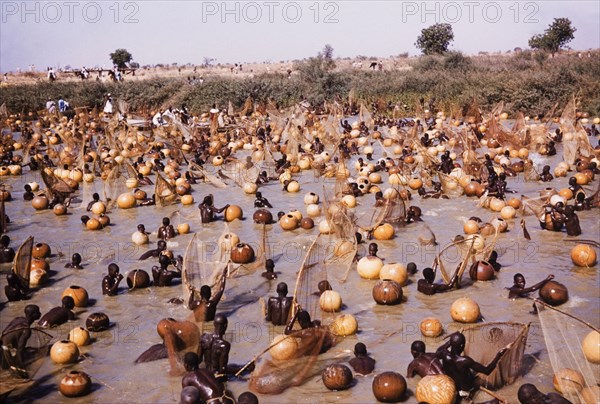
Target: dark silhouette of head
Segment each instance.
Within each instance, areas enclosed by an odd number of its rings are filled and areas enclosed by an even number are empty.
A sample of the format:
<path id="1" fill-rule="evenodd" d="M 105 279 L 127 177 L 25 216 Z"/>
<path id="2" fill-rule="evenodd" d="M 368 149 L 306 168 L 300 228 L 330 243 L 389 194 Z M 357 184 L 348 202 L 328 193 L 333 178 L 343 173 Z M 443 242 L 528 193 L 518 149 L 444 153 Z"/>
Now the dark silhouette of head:
<path id="1" fill-rule="evenodd" d="M 434 283 L 433 282 L 435 278 L 435 274 L 432 268 L 426 267 L 428 268 L 423 269 L 423 271 L 422 273 L 425 280 L 430 283 Z"/>
<path id="2" fill-rule="evenodd" d="M 355 343 L 354 352 L 355 356 L 366 356 L 367 354 L 367 349 L 365 344 L 360 342 L 356 344 Z"/>
<path id="3" fill-rule="evenodd" d="M 62 307 L 68 309 L 68 310 L 72 310 L 75 307 L 74 300 L 71 296 L 64 296 L 61 301 L 62 305 Z"/>
<path id="4" fill-rule="evenodd" d="M 200 364 L 200 359 L 198 355 L 194 352 L 189 352 L 187 353 L 186 353 L 183 359 L 184 365 L 186 371 L 194 371 L 198 369 Z"/>
<path id="5" fill-rule="evenodd" d="M 419 340 L 415 341 L 411 344 L 411 353 L 413 356 L 415 358 L 424 353 L 425 353 L 426 347 L 424 342 Z"/>
<path id="6" fill-rule="evenodd" d="M 276 292 L 277 290 L 278 295 L 282 296 L 286 296 L 288 292 L 288 287 L 286 283 L 284 282 L 280 282 L 277 286 Z"/>

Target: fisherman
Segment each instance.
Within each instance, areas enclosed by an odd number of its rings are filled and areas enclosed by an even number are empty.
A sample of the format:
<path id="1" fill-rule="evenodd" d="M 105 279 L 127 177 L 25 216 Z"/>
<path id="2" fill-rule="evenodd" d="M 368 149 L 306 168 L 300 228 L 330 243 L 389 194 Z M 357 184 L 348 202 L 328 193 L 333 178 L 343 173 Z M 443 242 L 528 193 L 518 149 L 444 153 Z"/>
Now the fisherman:
<path id="1" fill-rule="evenodd" d="M 150 250 L 146 252 L 140 256 L 139 260 L 145 260 L 152 257 L 155 258 L 159 257 L 159 256 L 162 252 L 166 250 L 167 244 L 165 240 L 158 240 L 157 243 L 157 248 L 153 250 Z"/>
<path id="2" fill-rule="evenodd" d="M 32 191 L 32 189 L 30 185 L 29 184 L 25 184 L 24 187 L 25 191 L 23 195 L 23 200 L 26 201 L 31 201 L 33 198 L 34 200 L 35 195 Z"/>
<path id="3" fill-rule="evenodd" d="M 189 285 L 190 294 L 188 304 L 188 308 L 194 312 L 195 320 L 199 322 L 209 322 L 214 320 L 215 318 L 217 307 L 223 295 L 226 286 L 227 272 L 228 268 L 226 265 L 223 271 L 221 284 L 216 294 L 213 297 L 211 287 L 207 285 L 203 285 L 200 289 L 199 293 L 193 285 Z M 198 293 L 200 298 L 196 299 Z"/>
<path id="4" fill-rule="evenodd" d="M 231 205 L 227 204 L 223 208 L 217 209 L 214 205 L 214 199 L 212 194 L 206 196 L 199 205 L 202 223 L 205 224 L 213 222 L 215 219 L 214 215 L 221 213 L 227 209 Z"/>
<path id="5" fill-rule="evenodd" d="M 109 93 L 104 97 L 105 99 L 105 105 L 103 111 L 104 113 L 108 115 L 112 115 L 113 113 L 113 103 L 112 98 L 110 93 Z"/>
<path id="6" fill-rule="evenodd" d="M 66 264 L 65 263 L 65 268 L 78 269 L 84 269 L 81 265 L 82 259 L 81 255 L 78 253 L 74 253 L 72 256 L 71 262 Z"/>
<path id="7" fill-rule="evenodd" d="M 10 241 L 10 237 L 7 235 L 2 235 L 0 238 L 0 264 L 10 263 L 14 261 L 15 255 L 15 250 L 11 247 L 9 247 Z"/>
<path id="8" fill-rule="evenodd" d="M 548 282 L 554 279 L 554 275 L 550 275 L 544 280 L 528 288 L 525 287 L 526 283 L 525 277 L 520 273 L 514 274 L 514 283 L 509 289 L 509 299 L 513 300 L 519 297 L 526 297 L 527 294 L 535 291 L 541 288 Z"/>
<path id="9" fill-rule="evenodd" d="M 435 279 L 435 273 L 432 268 L 429 267 L 422 270 L 423 279 L 419 279 L 417 283 L 417 289 L 418 291 L 427 295 L 433 295 L 437 293 L 441 293 L 450 290 L 456 286 L 459 282 L 458 273 L 456 272 L 453 277 L 448 284 L 438 284 L 434 283 Z"/>
<path id="10" fill-rule="evenodd" d="M 204 368 L 199 368 L 201 361 L 200 357 L 194 352 L 189 352 L 184 355 L 183 361 L 186 372 L 182 379 L 182 389 L 191 386 L 197 389 L 199 393 L 198 400 L 190 402 L 198 402 L 198 401 L 214 403 L 233 403 L 233 401 L 226 398 L 226 391 L 224 385 L 216 378 L 212 372 Z"/>
<path id="11" fill-rule="evenodd" d="M 442 363 L 435 353 L 426 353 L 426 347 L 423 341 L 418 340 L 413 342 L 411 345 L 411 353 L 414 359 L 412 360 L 407 369 L 407 377 L 411 378 L 417 375 L 423 377 L 431 375 L 439 375 L 444 374 Z"/>
<path id="12" fill-rule="evenodd" d="M 466 340 L 464 335 L 458 331 L 449 336 L 448 341 L 438 348 L 436 352 L 436 357 L 441 360 L 444 372 L 454 380 L 460 397 L 468 397 L 470 393 L 475 387 L 476 373 L 482 373 L 489 376 L 495 368 L 502 357 L 508 350 L 508 348 L 502 348 L 491 362 L 486 366 L 482 365 L 466 355 L 462 355 L 465 347 Z"/>
<path id="13" fill-rule="evenodd" d="M 579 236 L 582 232 L 579 222 L 579 218 L 575 212 L 575 206 L 569 205 L 564 208 L 565 224 L 568 236 Z"/>
<path id="14" fill-rule="evenodd" d="M 274 266 L 274 261 L 272 259 L 268 259 L 265 261 L 265 265 L 266 271 L 261 274 L 261 276 L 269 280 L 273 280 L 278 278 L 277 274 L 274 272 L 275 264 Z"/>
<path id="15" fill-rule="evenodd" d="M 256 198 L 254 202 L 254 207 L 257 208 L 273 208 L 273 207 L 267 198 L 263 197 L 261 192 L 256 192 L 255 196 Z"/>
<path id="16" fill-rule="evenodd" d="M 354 351 L 355 357 L 348 362 L 356 374 L 363 375 L 367 375 L 373 372 L 375 365 L 376 361 L 368 356 L 367 350 L 365 344 L 359 342 L 355 344 Z"/>
<path id="17" fill-rule="evenodd" d="M 103 278 L 102 283 L 102 294 L 104 295 L 113 296 L 117 294 L 120 281 L 123 279 L 123 275 L 119 273 L 120 267 L 115 263 L 111 263 L 108 267 L 108 275 Z"/>
<path id="18" fill-rule="evenodd" d="M 158 230 L 158 238 L 164 240 L 168 240 L 174 238 L 176 235 L 175 230 L 168 217 L 163 217 L 162 221 L 162 225 Z"/>
<path id="19" fill-rule="evenodd" d="M 554 178 L 552 174 L 550 172 L 551 167 L 549 165 L 545 165 L 542 170 L 542 172 L 540 175 L 540 180 L 543 182 L 549 182 L 553 180 Z"/>
<path id="20" fill-rule="evenodd" d="M 92 207 L 95 203 L 100 201 L 100 197 L 98 193 L 94 193 L 92 196 L 92 201 L 89 202 L 86 208 L 86 212 L 87 210 L 88 212 L 92 210 Z"/>
<path id="21" fill-rule="evenodd" d="M 39 327 L 53 327 L 58 326 L 67 322 L 75 319 L 75 316 L 72 310 L 75 306 L 73 298 L 70 296 L 64 296 L 61 301 L 61 307 L 55 307 L 42 316 L 38 323 Z"/>
<path id="22" fill-rule="evenodd" d="M 171 286 L 173 278 L 181 277 L 181 273 L 174 271 L 168 269 L 168 266 L 173 263 L 173 262 L 169 256 L 163 252 L 159 256 L 159 266 L 153 266 L 151 270 L 153 275 L 154 286 L 161 287 Z"/>
<path id="23" fill-rule="evenodd" d="M 2 332 L 1 340 L 2 344 L 2 368 L 10 368 L 18 372 L 21 377 L 28 378 L 28 373 L 25 369 L 24 356 L 28 340 L 31 336 L 31 326 L 35 320 L 39 319 L 41 315 L 38 305 L 27 305 L 24 309 L 25 317 L 17 317 L 12 320 Z"/>
<path id="24" fill-rule="evenodd" d="M 291 307 L 292 307 L 293 299 L 291 296 L 287 296 L 288 290 L 288 285 L 284 282 L 282 282 L 277 285 L 277 292 L 278 296 L 269 298 L 267 305 L 266 320 L 271 322 L 275 326 L 286 325 Z"/>
<path id="25" fill-rule="evenodd" d="M 228 326 L 228 319 L 223 315 L 217 315 L 214 319 L 214 333 L 204 333 L 201 337 L 200 342 L 199 353 L 198 355 L 201 361 L 204 360 L 207 369 L 215 374 L 223 375 L 227 374 L 227 369 L 231 344 L 223 338 Z"/>
<path id="26" fill-rule="evenodd" d="M 25 300 L 29 291 L 29 287 L 23 286 L 23 284 L 19 278 L 15 273 L 11 272 L 12 273 L 7 274 L 6 279 L 7 283 L 4 288 L 5 294 L 9 302 L 10 301 L 16 301 Z"/>
<path id="27" fill-rule="evenodd" d="M 536 386 L 527 382 L 526 384 L 521 385 L 518 391 L 518 399 L 521 404 L 572 404 L 571 402 L 559 394 L 553 392 L 546 394 L 544 394 L 538 390 Z"/>

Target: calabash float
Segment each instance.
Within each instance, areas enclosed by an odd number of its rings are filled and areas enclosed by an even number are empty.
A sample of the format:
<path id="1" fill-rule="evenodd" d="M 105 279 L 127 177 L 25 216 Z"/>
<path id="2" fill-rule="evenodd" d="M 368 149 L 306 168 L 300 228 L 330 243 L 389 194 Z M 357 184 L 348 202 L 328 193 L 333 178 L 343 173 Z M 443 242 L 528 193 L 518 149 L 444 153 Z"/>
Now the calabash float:
<path id="1" fill-rule="evenodd" d="M 568 368 L 564 368 L 555 373 L 553 379 L 553 383 L 555 390 L 562 394 L 567 395 L 577 394 L 579 392 L 584 388 L 586 384 L 583 375 L 579 371 L 572 369 Z"/>
<path id="2" fill-rule="evenodd" d="M 239 264 L 246 264 L 254 261 L 255 257 L 255 253 L 253 249 L 250 245 L 243 243 L 238 243 L 231 251 L 231 258 L 232 262 Z"/>
<path id="3" fill-rule="evenodd" d="M 319 224 L 318 226 L 320 234 L 330 234 L 331 232 L 331 227 L 328 221 L 329 220 L 323 219 L 319 222 Z"/>
<path id="4" fill-rule="evenodd" d="M 408 279 L 408 272 L 406 266 L 400 263 L 391 263 L 383 265 L 380 271 L 379 276 L 380 279 L 388 279 L 392 280 L 396 282 L 401 286 L 405 286 Z"/>
<path id="5" fill-rule="evenodd" d="M 273 222 L 273 216 L 269 210 L 265 209 L 259 209 L 254 212 L 253 216 L 253 220 L 255 223 L 262 224 L 269 224 Z"/>
<path id="6" fill-rule="evenodd" d="M 305 217 L 300 220 L 300 227 L 306 230 L 309 230 L 313 228 L 314 226 L 314 222 L 312 218 L 308 217 Z"/>
<path id="7" fill-rule="evenodd" d="M 571 251 L 571 258 L 574 264 L 581 267 L 592 267 L 596 264 L 597 260 L 597 256 L 595 250 L 590 245 L 584 244 L 577 244 Z"/>
<path id="8" fill-rule="evenodd" d="M 360 259 L 357 265 L 357 270 L 361 278 L 368 279 L 375 279 L 379 278 L 380 271 L 383 266 L 383 261 L 379 258 L 375 256 L 367 256 Z"/>
<path id="9" fill-rule="evenodd" d="M 467 234 L 475 234 L 479 232 L 479 225 L 476 221 L 472 220 L 469 220 L 464 224 L 463 229 L 466 235 Z"/>
<path id="10" fill-rule="evenodd" d="M 243 212 L 241 208 L 237 205 L 230 205 L 226 210 L 224 216 L 226 222 L 231 222 L 234 220 L 241 220 L 243 217 Z"/>
<path id="11" fill-rule="evenodd" d="M 406 391 L 407 386 L 404 377 L 398 373 L 387 371 L 375 376 L 372 383 L 372 390 L 375 397 L 378 401 L 386 403 L 396 403 L 401 401 Z"/>
<path id="12" fill-rule="evenodd" d="M 106 212 L 106 206 L 103 202 L 99 201 L 100 202 L 96 202 L 93 204 L 91 209 L 94 214 L 98 215 L 102 214 Z"/>
<path id="13" fill-rule="evenodd" d="M 80 397 L 89 394 L 92 385 L 91 378 L 86 373 L 73 370 L 63 377 L 60 382 L 59 386 L 59 390 L 64 396 L 69 397 Z"/>
<path id="14" fill-rule="evenodd" d="M 48 199 L 44 196 L 36 196 L 31 200 L 31 204 L 34 209 L 37 210 L 44 210 L 48 208 L 49 203 Z"/>
<path id="15" fill-rule="evenodd" d="M 469 274 L 472 280 L 477 281 L 489 281 L 493 279 L 495 274 L 493 266 L 486 261 L 475 261 L 471 266 L 469 270 Z"/>
<path id="16" fill-rule="evenodd" d="M 596 364 L 600 364 L 600 333 L 594 330 L 587 334 L 582 343 L 582 350 L 587 360 L 592 363 Z"/>
<path id="17" fill-rule="evenodd" d="M 387 279 L 383 279 L 378 281 L 374 286 L 372 292 L 373 298 L 377 304 L 384 305 L 395 305 L 401 303 L 402 301 L 403 294 L 401 285 L 396 281 Z"/>
<path id="18" fill-rule="evenodd" d="M 422 402 L 430 404 L 454 404 L 457 392 L 454 381 L 449 376 L 443 375 L 437 375 L 435 376 L 427 376 L 421 379 L 418 384 L 416 390 L 416 398 L 418 402 Z"/>
<path id="19" fill-rule="evenodd" d="M 91 313 L 86 320 L 86 328 L 90 331 L 94 332 L 98 332 L 106 330 L 110 327 L 110 322 L 109 318 L 105 313 L 99 312 Z"/>
<path id="20" fill-rule="evenodd" d="M 548 281 L 539 291 L 539 296 L 544 302 L 553 306 L 557 306 L 562 304 L 569 300 L 568 291 L 566 286 L 561 283 L 554 281 Z"/>
<path id="21" fill-rule="evenodd" d="M 51 253 L 51 249 L 49 245 L 46 243 L 38 243 L 36 244 L 35 244 L 32 250 L 32 257 L 35 259 L 44 259 L 50 257 Z"/>
<path id="22" fill-rule="evenodd" d="M 134 269 L 128 273 L 126 281 L 129 289 L 144 288 L 150 286 L 150 278 L 149 274 L 145 271 L 141 269 Z"/>
<path id="23" fill-rule="evenodd" d="M 450 310 L 452 319 L 458 322 L 465 323 L 474 323 L 478 321 L 480 317 L 480 309 L 478 305 L 475 301 L 468 297 L 462 297 L 453 302 Z"/>
<path id="24" fill-rule="evenodd" d="M 297 228 L 299 224 L 298 220 L 295 216 L 291 214 L 287 214 L 287 215 L 282 216 L 279 221 L 279 223 L 282 229 L 286 231 L 290 231 L 295 229 Z"/>
<path id="25" fill-rule="evenodd" d="M 69 340 L 73 342 L 79 347 L 84 346 L 88 344 L 90 340 L 90 335 L 89 331 L 82 327 L 77 327 L 72 329 L 69 333 Z"/>
<path id="26" fill-rule="evenodd" d="M 57 216 L 61 216 L 66 214 L 67 213 L 67 209 L 65 205 L 61 204 L 56 204 L 53 208 L 53 213 Z"/>
<path id="27" fill-rule="evenodd" d="M 312 192 L 308 193 L 304 196 L 304 204 L 309 205 L 314 204 L 318 204 L 319 202 L 319 196 L 316 194 Z"/>
<path id="28" fill-rule="evenodd" d="M 420 324 L 420 330 L 423 336 L 428 337 L 434 338 L 440 336 L 443 332 L 443 327 L 438 318 L 429 317 L 422 320 Z"/>
<path id="29" fill-rule="evenodd" d="M 72 285 L 66 289 L 62 294 L 61 298 L 68 296 L 72 297 L 74 301 L 75 307 L 86 307 L 88 303 L 88 293 L 85 288 L 76 285 Z"/>
<path id="30" fill-rule="evenodd" d="M 298 349 L 298 344 L 295 338 L 287 335 L 277 335 L 273 340 L 269 352 L 274 360 L 281 361 L 289 359 L 294 358 Z"/>
<path id="31" fill-rule="evenodd" d="M 392 225 L 388 223 L 385 223 L 378 226 L 377 227 L 373 232 L 373 237 L 377 240 L 390 240 L 394 237 L 395 231 Z"/>
<path id="32" fill-rule="evenodd" d="M 177 230 L 178 234 L 188 234 L 190 230 L 190 225 L 187 223 L 181 223 L 177 225 Z"/>
<path id="33" fill-rule="evenodd" d="M 337 316 L 334 321 L 330 327 L 332 331 L 335 335 L 343 336 L 347 336 L 355 334 L 358 328 L 358 324 L 356 319 L 353 315 L 349 314 L 342 314 Z"/>
<path id="34" fill-rule="evenodd" d="M 326 367 L 322 374 L 322 380 L 324 385 L 330 390 L 343 390 L 348 389 L 351 385 L 353 378 L 351 370 L 347 366 L 340 364 L 334 364 Z"/>
<path id="35" fill-rule="evenodd" d="M 309 217 L 317 217 L 321 215 L 321 209 L 319 205 L 315 204 L 309 204 L 308 206 L 307 204 L 306 210 Z"/>
<path id="36" fill-rule="evenodd" d="M 76 362 L 79 357 L 79 351 L 77 346 L 74 342 L 67 340 L 62 340 L 53 344 L 50 352 L 50 356 L 53 362 L 57 364 L 67 364 Z"/>
<path id="37" fill-rule="evenodd" d="M 120 195 L 119 196 L 117 200 L 117 204 L 120 209 L 130 209 L 135 207 L 137 203 L 137 201 L 132 193 L 124 193 Z"/>
<path id="38" fill-rule="evenodd" d="M 132 234 L 132 235 L 131 239 L 134 244 L 139 245 L 143 245 L 148 244 L 149 240 L 148 235 L 142 232 L 138 231 L 137 231 Z"/>
<path id="39" fill-rule="evenodd" d="M 181 201 L 183 205 L 190 205 L 194 204 L 194 199 L 192 195 L 191 195 L 188 194 L 181 197 Z"/>
<path id="40" fill-rule="evenodd" d="M 340 311 L 342 304 L 342 299 L 339 293 L 335 291 L 331 290 L 325 290 L 321 295 L 319 299 L 319 304 L 322 311 L 329 312 L 336 312 Z"/>
<path id="41" fill-rule="evenodd" d="M 86 223 L 86 228 L 89 230 L 99 230 L 103 227 L 102 226 L 99 220 L 94 218 L 90 218 Z"/>
<path id="42" fill-rule="evenodd" d="M 229 232 L 224 234 L 220 237 L 218 242 L 219 244 L 219 248 L 225 251 L 231 251 L 240 241 L 240 240 L 237 234 Z"/>
<path id="43" fill-rule="evenodd" d="M 341 257 L 346 255 L 354 250 L 354 244 L 351 242 L 347 240 L 338 240 L 335 245 L 333 251 L 335 256 L 337 257 Z"/>

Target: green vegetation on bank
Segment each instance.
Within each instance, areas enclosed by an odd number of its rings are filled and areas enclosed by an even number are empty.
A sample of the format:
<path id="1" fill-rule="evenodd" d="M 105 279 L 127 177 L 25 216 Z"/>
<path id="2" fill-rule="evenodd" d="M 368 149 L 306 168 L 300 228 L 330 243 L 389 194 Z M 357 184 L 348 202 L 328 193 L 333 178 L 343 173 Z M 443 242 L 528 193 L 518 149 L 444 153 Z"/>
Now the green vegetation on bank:
<path id="1" fill-rule="evenodd" d="M 559 54 L 554 59 L 541 52 L 523 51 L 507 56 L 485 56 L 467 57 L 459 53 L 447 53 L 442 56 L 425 56 L 408 60 L 410 68 L 395 70 L 373 71 L 364 68 L 360 70 L 335 70 L 327 59 L 320 56 L 298 63 L 291 78 L 284 74 L 274 73 L 258 75 L 252 78 L 212 76 L 206 72 L 204 84 L 189 85 L 186 78 L 165 78 L 129 81 L 120 83 L 82 82 L 40 82 L 36 84 L 7 86 L 0 89 L 0 104 L 6 102 L 9 111 L 13 113 L 41 110 L 49 98 L 56 99 L 63 96 L 73 106 L 101 107 L 104 94 L 111 92 L 114 99 L 127 101 L 132 111 L 147 112 L 159 107 L 179 106 L 184 102 L 195 114 L 205 111 L 214 103 L 225 108 L 230 100 L 238 110 L 249 96 L 256 102 L 271 100 L 282 107 L 292 105 L 305 97 L 314 104 L 329 100 L 347 100 L 351 88 L 359 100 L 384 106 L 388 102 L 415 105 L 419 98 L 435 97 L 438 104 L 449 112 L 451 106 L 462 105 L 475 98 L 483 109 L 489 110 L 497 102 L 504 101 L 508 112 L 520 111 L 531 115 L 548 112 L 557 102 L 562 107 L 573 94 L 577 94 L 581 101 L 580 108 L 594 115 L 600 115 L 600 51 L 594 51 L 589 58 L 586 51 L 580 58 L 575 54 Z"/>

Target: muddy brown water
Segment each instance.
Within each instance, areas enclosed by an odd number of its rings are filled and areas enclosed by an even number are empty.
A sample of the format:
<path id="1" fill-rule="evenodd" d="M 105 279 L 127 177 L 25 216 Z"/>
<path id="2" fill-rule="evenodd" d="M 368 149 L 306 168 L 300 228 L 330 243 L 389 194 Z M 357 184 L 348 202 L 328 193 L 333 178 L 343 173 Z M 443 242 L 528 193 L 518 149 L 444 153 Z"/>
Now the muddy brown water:
<path id="1" fill-rule="evenodd" d="M 58 339 L 66 338 L 70 329 L 84 325 L 88 314 L 98 311 L 106 312 L 114 326 L 109 331 L 92 333 L 93 343 L 81 349 L 82 361 L 68 366 L 56 365 L 48 358 L 35 377 L 38 383 L 16 397 L 20 401 L 88 403 L 178 402 L 181 389 L 180 378 L 168 376 L 168 360 L 136 365 L 133 361 L 151 345 L 160 342 L 155 327 L 161 318 L 188 319 L 191 311 L 166 303 L 169 299 L 183 295 L 181 286 L 130 291 L 123 280 L 118 296 L 110 297 L 101 295 L 101 281 L 110 262 L 116 262 L 125 276 L 131 269 L 142 268 L 149 272 L 155 261 L 137 261 L 137 257 L 156 244 L 156 232 L 163 216 L 179 209 L 180 216 L 203 241 L 215 242 L 223 230 L 223 222 L 201 225 L 197 205 L 208 192 L 214 194 L 216 205 L 239 204 L 244 210 L 245 220 L 231 223 L 230 230 L 238 234 L 242 241 L 258 243 L 261 229 L 251 221 L 254 199 L 232 183 L 225 189 L 218 189 L 208 184 L 193 185 L 193 195 L 196 202 L 193 206 L 140 207 L 127 211 L 116 209 L 109 213 L 112 225 L 108 228 L 95 232 L 84 230 L 79 218 L 86 212 L 74 203 L 67 216 L 57 217 L 51 211 L 37 212 L 22 197 L 23 184 L 32 181 L 42 182 L 39 174 L 26 171 L 22 177 L 1 179 L 10 187 L 14 199 L 5 206 L 12 222 L 9 233 L 15 250 L 28 235 L 51 245 L 53 256 L 50 260 L 51 282 L 35 292 L 29 301 L 7 303 L 4 294 L 0 297 L 2 329 L 15 316 L 22 315 L 25 304 L 36 303 L 43 313 L 60 304 L 60 294 L 70 285 L 78 285 L 87 289 L 93 304 L 85 309 L 76 308 L 77 320 L 48 331 Z M 400 306 L 377 306 L 370 295 L 375 281 L 361 280 L 354 266 L 346 283 L 332 281 L 334 289 L 340 292 L 344 303 L 343 313 L 355 314 L 359 324 L 359 334 L 344 339 L 326 355 L 347 358 L 356 341 L 365 342 L 371 355 L 377 362 L 375 372 L 396 371 L 404 374 L 411 359 L 409 345 L 416 339 L 424 339 L 429 351 L 436 349 L 441 340 L 421 337 L 418 324 L 425 317 L 435 316 L 443 322 L 446 334 L 461 327 L 450 318 L 450 305 L 458 297 L 469 296 L 479 303 L 485 321 L 511 321 L 531 324 L 526 351 L 524 376 L 514 384 L 500 389 L 497 393 L 514 404 L 518 386 L 529 381 L 545 392 L 552 391 L 552 371 L 538 318 L 530 313 L 533 303 L 528 299 L 508 300 L 506 288 L 512 284 L 513 275 L 521 271 L 531 285 L 552 274 L 569 289 L 570 300 L 560 308 L 600 326 L 600 294 L 598 268 L 576 268 L 568 255 L 575 243 L 565 242 L 566 234 L 542 231 L 537 220 L 530 215 L 526 220 L 532 241 L 524 240 L 516 220 L 509 221 L 509 232 L 500 235 L 497 244 L 502 269 L 494 281 L 478 283 L 446 294 L 426 296 L 416 292 L 417 273 L 404 288 L 405 301 Z M 228 314 L 229 328 L 226 337 L 232 344 L 230 362 L 242 364 L 266 348 L 273 336 L 282 332 L 282 328 L 275 329 L 263 320 L 258 299 L 274 295 L 276 284 L 284 280 L 292 291 L 305 247 L 317 236 L 318 229 L 284 232 L 277 224 L 270 227 L 269 238 L 279 274 L 279 280 L 265 281 L 259 270 L 254 274 L 228 280 L 225 297 L 219 310 Z M 476 199 L 463 197 L 450 200 L 422 199 L 413 191 L 412 203 L 422 208 L 425 220 L 437 237 L 439 246 L 420 246 L 418 236 L 425 233 L 421 224 L 411 224 L 399 230 L 392 241 L 378 242 L 381 256 L 388 262 L 415 262 L 420 270 L 431 265 L 436 254 L 457 234 L 461 234 L 464 220 L 473 215 L 490 222 L 494 216 L 491 211 L 476 207 Z M 323 402 L 367 403 L 376 401 L 370 389 L 374 375 L 356 378 L 355 386 L 345 392 L 327 391 L 318 375 L 276 396 L 258 396 L 264 403 Z M 296 194 L 286 194 L 279 183 L 268 184 L 260 189 L 274 206 L 273 213 L 297 208 L 306 213 L 303 197 L 310 190 L 323 197 L 323 185 L 334 185 L 304 171 L 299 177 L 301 191 Z M 73 369 L 88 372 L 94 383 L 92 394 L 78 399 L 66 399 L 56 389 L 62 375 Z M 552 183 L 526 183 L 521 176 L 508 179 L 508 186 L 519 195 L 537 196 L 540 189 L 549 186 L 559 189 L 567 187 L 568 178 L 555 179 Z M 578 213 L 583 233 L 579 238 L 599 241 L 600 227 L 597 210 Z M 133 246 L 130 236 L 141 222 L 152 233 L 150 246 Z M 73 270 L 63 268 L 75 251 L 83 255 L 84 270 Z M 183 255 L 192 233 L 175 237 L 171 250 Z M 228 382 L 227 387 L 236 397 L 247 389 L 247 381 L 237 380 Z M 368 212 L 374 201 L 373 195 L 360 197 L 357 214 Z M 414 393 L 418 379 L 408 379 L 407 403 L 417 402 Z M 537 156 L 538 164 L 555 166 L 560 160 L 560 155 L 550 158 Z M 0 282 L 3 291 L 6 279 L 2 275 Z M 359 253 L 364 254 L 367 246 L 363 243 Z M 153 187 L 144 187 L 151 196 Z M 375 157 L 382 155 L 376 146 Z M 588 188 L 597 187 L 597 181 Z"/>

